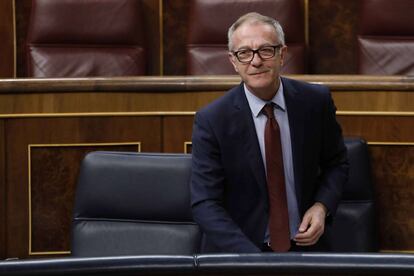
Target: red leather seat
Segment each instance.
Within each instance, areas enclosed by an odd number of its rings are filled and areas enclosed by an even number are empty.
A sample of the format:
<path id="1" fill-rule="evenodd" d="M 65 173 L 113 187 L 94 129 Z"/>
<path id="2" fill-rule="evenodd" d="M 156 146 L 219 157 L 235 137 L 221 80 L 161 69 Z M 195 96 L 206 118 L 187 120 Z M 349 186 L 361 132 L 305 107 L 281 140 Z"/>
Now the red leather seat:
<path id="1" fill-rule="evenodd" d="M 187 74 L 192 75 L 217 74 L 236 74 L 231 64 L 228 60 L 227 32 L 232 23 L 243 14 L 254 11 L 274 18 L 279 21 L 284 29 L 286 42 L 288 46 L 288 51 L 282 72 L 286 73 L 299 74 L 305 72 L 305 51 L 306 45 L 304 31 L 304 12 L 302 0 L 260 0 L 256 1 L 238 0 L 192 0 L 190 6 L 189 23 L 188 21 L 189 30 L 187 38 Z"/>
<path id="2" fill-rule="evenodd" d="M 137 0 L 92 0 L 88 1 L 80 0 L 33 0 L 27 45 L 27 64 L 29 77 L 71 77 L 145 75 L 146 69 L 143 24 L 141 1 Z"/>
<path id="3" fill-rule="evenodd" d="M 358 39 L 358 53 L 359 63 L 358 70 L 360 74 L 383 75 L 395 75 L 399 74 L 404 75 L 414 74 L 414 17 L 413 19 L 414 4 L 414 0 L 360 0 L 360 27 Z"/>

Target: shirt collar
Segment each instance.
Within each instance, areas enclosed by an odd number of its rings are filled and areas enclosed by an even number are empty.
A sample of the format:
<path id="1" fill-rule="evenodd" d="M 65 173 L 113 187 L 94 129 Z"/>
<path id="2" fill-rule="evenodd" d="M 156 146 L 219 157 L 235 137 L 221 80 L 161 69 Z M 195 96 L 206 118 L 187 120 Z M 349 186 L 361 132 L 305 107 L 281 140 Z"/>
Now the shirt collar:
<path id="1" fill-rule="evenodd" d="M 244 86 L 245 94 L 247 98 L 250 108 L 252 112 L 255 117 L 259 116 L 260 113 L 264 106 L 265 105 L 270 102 L 274 103 L 280 110 L 284 111 L 286 110 L 285 101 L 283 93 L 283 85 L 281 80 L 280 79 L 280 84 L 277 92 L 273 98 L 269 101 L 265 101 L 254 95 L 247 87 L 245 83 L 243 84 Z"/>

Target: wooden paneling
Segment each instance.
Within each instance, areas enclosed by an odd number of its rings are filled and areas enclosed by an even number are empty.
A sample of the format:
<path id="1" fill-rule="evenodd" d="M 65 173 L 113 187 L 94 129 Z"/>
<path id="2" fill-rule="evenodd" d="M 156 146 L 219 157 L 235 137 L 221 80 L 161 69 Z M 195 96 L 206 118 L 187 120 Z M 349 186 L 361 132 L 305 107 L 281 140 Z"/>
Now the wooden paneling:
<path id="1" fill-rule="evenodd" d="M 309 6 L 309 69 L 308 73 L 313 74 L 355 74 L 357 71 L 356 39 L 358 15 L 358 0 L 337 1 L 325 0 L 309 0 Z"/>
<path id="2" fill-rule="evenodd" d="M 27 76 L 26 57 L 26 51 L 25 44 L 28 31 L 32 1 L 30 0 L 13 0 L 15 3 L 16 32 L 16 41 L 17 67 L 16 69 L 17 73 L 17 77 L 23 77 Z"/>
<path id="3" fill-rule="evenodd" d="M 414 103 L 412 100 L 413 95 L 412 91 L 374 91 L 376 92 L 368 91 L 333 91 L 333 97 L 337 106 L 338 110 L 345 111 L 369 111 L 378 112 L 382 111 L 391 112 L 410 112 L 414 111 Z"/>
<path id="4" fill-rule="evenodd" d="M 185 153 L 185 142 L 191 142 L 192 129 L 193 123 L 193 115 L 188 115 L 186 116 L 168 116 L 164 117 L 163 122 L 163 151 L 166 152 Z"/>
<path id="5" fill-rule="evenodd" d="M 413 210 L 414 190 L 414 142 L 410 145 L 371 145 L 370 149 L 375 187 L 377 220 L 378 224 L 377 228 L 379 233 L 380 243 L 380 249 L 385 250 L 399 251 L 404 250 L 414 252 L 414 214 Z"/>
<path id="6" fill-rule="evenodd" d="M 145 29 L 145 35 L 147 51 L 147 69 L 148 75 L 162 75 L 162 66 L 161 64 L 162 60 L 161 45 L 160 38 L 161 34 L 160 21 L 160 0 L 141 0 L 144 7 L 144 20 L 146 28 Z"/>
<path id="7" fill-rule="evenodd" d="M 28 144 L 55 144 L 96 143 L 141 142 L 141 151 L 161 151 L 161 129 L 160 118 L 153 116 L 146 117 L 87 117 L 79 118 L 75 117 L 67 118 L 31 118 L 11 119 L 6 122 L 7 160 L 7 170 L 8 174 L 7 185 L 7 236 L 7 257 L 24 257 L 28 255 L 29 236 L 29 198 L 28 189 L 29 185 L 28 158 Z M 38 183 L 36 187 L 37 191 L 43 189 L 38 185 L 52 185 L 57 172 L 64 172 L 64 166 L 68 161 L 61 160 L 61 164 L 54 164 L 57 167 L 53 168 L 53 164 L 44 163 L 35 165 L 34 175 L 36 182 L 41 175 L 50 180 L 46 183 Z M 54 188 L 63 193 L 71 193 L 71 189 L 75 175 L 61 176 L 64 181 Z M 39 218 L 33 218 L 36 223 L 36 235 L 47 235 L 47 231 L 54 227 L 47 224 L 39 225 Z M 69 232 L 64 233 L 62 227 L 61 232 L 65 237 L 56 241 L 56 247 L 62 247 L 67 246 Z M 35 195 L 36 201 L 31 203 L 37 211 L 42 205 L 44 195 Z M 69 209 L 73 202 L 61 202 L 60 210 Z M 36 250 L 50 247 L 46 238 L 46 244 L 39 244 L 35 242 Z M 62 198 L 68 199 L 71 195 L 61 195 L 61 197 L 47 200 L 58 200 Z M 56 234 L 57 229 L 52 229 L 52 234 Z M 67 217 L 62 219 L 67 221 Z"/>
<path id="8" fill-rule="evenodd" d="M 362 137 L 368 141 L 373 142 L 414 142 L 414 113 L 410 116 L 392 116 L 370 115 L 339 115 L 338 119 L 343 129 L 344 134 L 351 136 L 357 136 Z"/>
<path id="9" fill-rule="evenodd" d="M 73 210 L 74 196 L 81 161 L 88 152 L 100 150 L 111 151 L 133 151 L 137 152 L 139 149 L 139 142 L 133 142 L 129 144 L 116 144 L 118 143 L 104 145 L 96 144 L 74 144 L 50 145 L 46 144 L 29 146 L 29 163 L 30 167 L 29 174 L 30 178 L 29 185 L 29 204 L 29 221 L 31 222 L 29 244 L 29 254 L 41 254 L 45 252 L 65 252 L 70 251 L 70 237 L 71 227 Z"/>
<path id="10" fill-rule="evenodd" d="M 15 64 L 14 57 L 15 57 L 14 50 L 14 19 L 13 0 L 2 0 L 0 3 L 0 41 L 1 39 L 0 48 L 0 78 L 10 78 L 14 77 L 14 68 Z"/>
<path id="11" fill-rule="evenodd" d="M 146 92 L 134 94 L 128 93 L 71 93 L 49 94 L 8 95 L 0 96 L 0 109 L 6 114 L 49 113 L 68 113 L 113 112 L 178 111 L 192 111 L 197 110 L 206 103 L 220 96 L 224 92 L 214 93 L 204 93 L 200 94 L 184 92 L 170 93 L 156 93 Z"/>
<path id="12" fill-rule="evenodd" d="M 110 78 L 68 79 L 11 79 L 0 80 L 0 114 L 58 113 L 121 112 L 164 111 L 195 111 L 220 96 L 233 86 L 238 85 L 240 81 L 240 77 L 216 77 L 144 77 Z M 339 111 L 414 111 L 414 103 L 412 98 L 414 87 L 413 78 L 400 76 L 379 77 L 375 76 L 353 76 L 291 75 L 295 79 L 324 84 L 330 87 L 336 102 Z"/>
<path id="13" fill-rule="evenodd" d="M 187 22 L 188 22 L 190 1 L 186 0 L 177 0 L 171 1 L 167 0 L 163 0 L 163 31 L 164 67 L 164 75 L 186 75 L 186 45 L 188 26 Z"/>
<path id="14" fill-rule="evenodd" d="M 338 119 L 344 131 L 344 135 L 351 136 L 359 136 L 368 141 L 369 145 L 375 192 L 377 227 L 379 235 L 380 249 L 384 251 L 407 251 L 414 252 L 414 213 L 411 206 L 414 199 L 414 113 L 410 116 L 394 116 L 372 115 L 367 116 L 349 115 L 339 115 Z"/>

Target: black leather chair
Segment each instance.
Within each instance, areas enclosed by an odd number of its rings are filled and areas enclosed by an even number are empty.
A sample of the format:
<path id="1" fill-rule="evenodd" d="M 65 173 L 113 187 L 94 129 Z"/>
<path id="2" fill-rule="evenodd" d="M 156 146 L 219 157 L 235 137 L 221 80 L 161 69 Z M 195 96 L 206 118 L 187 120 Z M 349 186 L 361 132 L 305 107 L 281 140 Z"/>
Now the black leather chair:
<path id="1" fill-rule="evenodd" d="M 375 224 L 375 214 L 374 193 L 369 156 L 368 147 L 365 141 L 359 138 L 346 137 L 345 142 L 348 152 L 348 156 L 350 165 L 349 178 L 344 190 L 343 196 L 334 219 L 332 227 L 326 234 L 332 251 L 337 252 L 373 252 L 378 250 L 378 241 Z"/>
<path id="2" fill-rule="evenodd" d="M 87 257 L 126 255 L 191 255 L 197 252 L 199 246 L 200 234 L 198 226 L 192 221 L 189 187 L 191 168 L 191 155 L 179 154 L 172 154 L 112 152 L 94 152 L 87 155 L 82 162 L 75 200 L 72 240 L 72 257 Z"/>
<path id="3" fill-rule="evenodd" d="M 72 255 L 76 257 L 85 256 L 131 255 L 148 254 L 192 254 L 198 251 L 200 236 L 199 228 L 192 221 L 190 206 L 189 182 L 191 170 L 191 155 L 106 152 L 96 152 L 88 154 L 82 163 L 75 203 L 73 230 Z M 371 252 L 377 250 L 378 245 L 375 229 L 375 212 L 373 186 L 367 143 L 359 138 L 346 138 L 345 143 L 348 150 L 350 165 L 349 179 L 331 228 L 327 228 L 326 237 L 333 252 Z"/>

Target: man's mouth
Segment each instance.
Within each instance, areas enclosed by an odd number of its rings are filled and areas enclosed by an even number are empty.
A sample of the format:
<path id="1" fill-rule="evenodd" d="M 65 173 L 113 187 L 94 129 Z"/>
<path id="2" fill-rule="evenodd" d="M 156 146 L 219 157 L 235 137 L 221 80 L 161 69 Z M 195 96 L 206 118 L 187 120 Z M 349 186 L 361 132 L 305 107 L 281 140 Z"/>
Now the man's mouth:
<path id="1" fill-rule="evenodd" d="M 268 72 L 266 71 L 261 71 L 259 72 L 255 72 L 248 74 L 251 75 L 258 75 Z"/>

